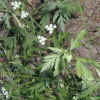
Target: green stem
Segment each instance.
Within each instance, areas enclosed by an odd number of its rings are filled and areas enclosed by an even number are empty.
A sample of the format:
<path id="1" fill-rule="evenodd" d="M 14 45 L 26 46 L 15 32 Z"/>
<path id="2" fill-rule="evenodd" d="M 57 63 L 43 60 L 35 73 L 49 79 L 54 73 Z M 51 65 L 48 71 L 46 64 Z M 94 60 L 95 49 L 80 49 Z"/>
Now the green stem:
<path id="1" fill-rule="evenodd" d="M 30 17 L 33 22 L 40 28 L 41 32 L 43 32 L 44 34 L 45 30 L 41 27 L 40 23 L 39 25 L 38 23 L 34 18 Z"/>

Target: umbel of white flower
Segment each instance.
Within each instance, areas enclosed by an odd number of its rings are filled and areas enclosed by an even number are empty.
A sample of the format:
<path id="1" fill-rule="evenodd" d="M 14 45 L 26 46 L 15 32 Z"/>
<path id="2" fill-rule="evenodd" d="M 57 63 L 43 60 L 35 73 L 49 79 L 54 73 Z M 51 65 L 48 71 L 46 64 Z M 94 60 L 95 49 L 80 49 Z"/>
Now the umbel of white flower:
<path id="1" fill-rule="evenodd" d="M 57 26 L 52 24 L 49 25 L 46 25 L 45 28 L 49 33 L 50 34 L 52 34 L 55 28 L 56 30 Z"/>
<path id="2" fill-rule="evenodd" d="M 29 14 L 28 12 L 24 11 L 21 12 L 21 17 L 22 19 L 26 18 Z"/>
<path id="3" fill-rule="evenodd" d="M 12 5 L 14 10 L 18 9 L 19 7 L 20 9 L 21 2 L 13 1 L 15 2 L 11 2 L 11 6 Z"/>
<path id="4" fill-rule="evenodd" d="M 8 91 L 5 91 L 7 90 L 3 87 L 1 87 L 2 94 L 6 97 L 7 100 L 9 98 Z"/>
<path id="5" fill-rule="evenodd" d="M 38 36 L 37 39 L 38 37 L 39 42 L 41 45 L 45 45 L 45 41 L 48 40 L 46 38 L 42 36 Z"/>

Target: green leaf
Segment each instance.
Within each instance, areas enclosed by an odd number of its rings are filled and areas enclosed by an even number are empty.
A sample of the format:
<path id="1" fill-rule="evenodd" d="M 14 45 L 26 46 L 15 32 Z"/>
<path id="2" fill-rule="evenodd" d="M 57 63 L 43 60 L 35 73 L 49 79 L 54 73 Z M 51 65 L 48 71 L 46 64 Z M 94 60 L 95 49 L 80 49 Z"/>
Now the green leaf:
<path id="1" fill-rule="evenodd" d="M 89 62 L 90 64 L 97 68 L 100 68 L 100 64 L 94 60 L 91 60 L 90 58 Z"/>
<path id="2" fill-rule="evenodd" d="M 79 47 L 80 45 L 80 40 L 82 40 L 82 39 L 86 33 L 86 30 L 83 30 L 77 35 L 75 40 L 71 40 L 71 48 L 70 49 L 72 50 Z"/>
<path id="3" fill-rule="evenodd" d="M 55 60 L 55 58 L 53 62 L 53 60 L 48 62 L 47 64 L 47 62 L 43 64 L 43 66 L 41 72 L 43 72 L 51 68 L 53 68 Z"/>
<path id="4" fill-rule="evenodd" d="M 87 30 L 82 30 L 82 32 L 81 30 L 79 34 L 78 34 L 76 39 L 78 40 L 82 40 L 82 39 L 87 32 L 85 31 Z"/>
<path id="5" fill-rule="evenodd" d="M 6 0 L 0 0 L 0 9 L 3 9 L 7 7 L 6 2 Z"/>
<path id="6" fill-rule="evenodd" d="M 59 57 L 56 59 L 55 66 L 54 76 L 57 76 L 60 72 L 59 66 L 60 62 L 60 57 Z"/>
<path id="7" fill-rule="evenodd" d="M 50 47 L 47 48 L 56 53 L 61 53 L 63 51 L 61 49 Z"/>
<path id="8" fill-rule="evenodd" d="M 77 40 L 75 40 L 71 39 L 71 46 L 70 50 L 72 50 L 79 47 L 80 46 L 80 42 Z"/>
<path id="9" fill-rule="evenodd" d="M 63 16 L 61 16 L 59 17 L 57 22 L 63 32 L 65 32 L 65 24 Z"/>
<path id="10" fill-rule="evenodd" d="M 56 57 L 57 57 L 57 54 L 52 54 L 44 57 L 44 61 L 50 60 L 51 58 L 51 60 Z"/>
<path id="11" fill-rule="evenodd" d="M 66 58 L 68 63 L 70 63 L 72 59 L 72 55 L 70 54 L 64 54 L 64 58 Z"/>
<path id="12" fill-rule="evenodd" d="M 100 82 L 95 83 L 91 82 L 88 84 L 88 88 L 84 91 L 83 91 L 79 97 L 80 98 L 86 97 L 90 95 L 94 95 L 93 94 L 100 86 Z"/>
<path id="13" fill-rule="evenodd" d="M 59 16 L 59 11 L 56 11 L 54 17 L 53 18 L 53 22 L 57 22 L 56 21 Z"/>
<path id="14" fill-rule="evenodd" d="M 80 62 L 84 63 L 88 63 L 88 59 L 87 58 L 83 58 L 77 57 L 75 58 L 80 60 Z"/>
<path id="15" fill-rule="evenodd" d="M 48 69 L 52 69 L 54 67 L 56 59 L 58 56 L 56 54 L 52 54 L 52 55 L 47 56 L 44 58 L 44 62 L 45 62 L 43 65 L 41 72 L 48 70 Z"/>
<path id="16" fill-rule="evenodd" d="M 99 77 L 100 77 L 100 70 L 98 69 L 96 69 L 96 71 Z"/>
<path id="17" fill-rule="evenodd" d="M 92 81 L 94 79 L 90 70 L 83 64 L 78 60 L 77 59 L 76 68 L 77 75 L 87 81 Z"/>
<path id="18" fill-rule="evenodd" d="M 83 74 L 80 61 L 77 61 L 76 66 L 77 75 L 80 77 L 82 77 L 82 72 Z"/>
<path id="19" fill-rule="evenodd" d="M 44 15 L 46 16 L 43 16 L 40 22 L 40 23 L 44 28 L 47 23 L 49 19 L 48 15 Z"/>

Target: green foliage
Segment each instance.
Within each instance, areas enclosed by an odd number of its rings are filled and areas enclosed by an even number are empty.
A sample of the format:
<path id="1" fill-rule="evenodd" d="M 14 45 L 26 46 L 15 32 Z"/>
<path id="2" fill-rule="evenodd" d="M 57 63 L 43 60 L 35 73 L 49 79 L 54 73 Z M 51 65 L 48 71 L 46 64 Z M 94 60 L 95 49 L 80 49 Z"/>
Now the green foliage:
<path id="1" fill-rule="evenodd" d="M 53 14 L 51 16 L 52 20 L 53 18 L 53 23 L 55 23 L 60 27 L 63 32 L 65 32 L 65 25 L 66 21 L 70 19 L 72 15 L 76 13 L 77 12 L 82 12 L 82 9 L 78 0 L 72 1 L 74 0 L 63 0 L 61 1 L 59 0 L 54 1 L 56 2 L 52 1 L 48 1 L 48 3 L 47 3 L 45 8 L 43 8 L 44 14 L 48 14 L 48 12 L 52 12 Z"/>
<path id="2" fill-rule="evenodd" d="M 76 69 L 78 76 L 83 78 L 84 79 L 88 81 L 90 81 L 94 80 L 92 74 L 90 70 L 89 72 L 89 70 L 85 65 L 81 63 L 79 59 L 78 58 L 76 65 Z"/>
<path id="3" fill-rule="evenodd" d="M 83 30 L 77 35 L 75 40 L 71 39 L 71 48 L 70 49 L 72 50 L 79 47 L 80 46 L 80 42 L 85 34 L 87 33 L 86 30 Z"/>
<path id="4" fill-rule="evenodd" d="M 92 71 L 88 69 L 87 65 L 90 65 L 94 67 L 99 73 L 100 64 L 92 59 L 81 58 L 74 55 L 74 49 L 78 48 L 81 44 L 80 43 L 83 38 L 86 34 L 86 30 L 81 30 L 83 31 L 79 32 L 75 39 L 71 39 L 70 44 L 67 48 L 63 46 L 69 35 L 69 33 L 65 32 L 65 24 L 67 20 L 71 18 L 71 15 L 81 10 L 81 8 L 79 4 L 78 6 L 78 1 L 68 0 L 45 1 L 43 5 L 36 9 L 36 11 L 32 8 L 32 12 L 27 9 L 26 8 L 26 0 L 22 1 L 23 5 L 22 3 L 21 8 L 20 8 L 14 11 L 9 3 L 5 0 L 1 0 L 0 2 L 1 6 L 0 7 L 0 12 L 4 13 L 2 25 L 3 24 L 2 30 L 3 30 L 8 33 L 5 37 L 0 37 L 0 82 L 3 80 L 2 84 L 0 83 L 0 99 L 4 100 L 7 98 L 1 92 L 1 87 L 5 87 L 8 92 L 9 96 L 8 100 L 98 100 L 100 99 L 100 95 L 96 96 L 93 92 L 97 93 L 98 89 L 100 86 L 99 78 L 97 81 L 94 77 L 93 78 Z M 60 27 L 62 31 L 55 30 L 53 34 L 50 34 L 44 30 L 44 26 L 45 26 L 47 21 L 49 20 L 48 13 L 50 14 L 50 22 L 54 23 L 58 25 L 58 29 Z M 25 18 L 26 19 L 21 19 L 21 11 L 23 10 L 28 11 L 30 15 Z M 40 45 L 42 41 L 39 41 L 38 36 L 43 36 L 47 39 L 46 40 L 44 45 Z M 44 8 L 42 9 L 40 11 L 40 8 Z"/>
<path id="5" fill-rule="evenodd" d="M 54 54 L 49 55 L 44 58 L 44 60 L 45 64 L 43 65 L 42 72 L 49 69 L 53 69 L 54 67 L 54 76 L 60 75 L 58 74 L 60 73 L 63 68 L 64 70 L 64 68 L 68 62 L 69 64 L 72 59 L 72 55 L 67 53 L 69 52 L 66 50 L 55 48 L 49 47 L 50 50 L 54 52 Z"/>

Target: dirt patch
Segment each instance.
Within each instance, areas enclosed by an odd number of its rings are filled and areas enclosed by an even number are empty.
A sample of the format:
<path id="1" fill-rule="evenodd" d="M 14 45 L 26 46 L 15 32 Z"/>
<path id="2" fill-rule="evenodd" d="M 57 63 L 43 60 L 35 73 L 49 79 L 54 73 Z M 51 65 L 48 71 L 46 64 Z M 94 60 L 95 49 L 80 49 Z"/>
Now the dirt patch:
<path id="1" fill-rule="evenodd" d="M 86 1 L 80 0 L 82 5 L 83 5 L 84 9 L 83 16 L 78 16 L 80 17 L 76 19 L 72 19 L 69 21 L 68 22 L 66 26 L 66 30 L 68 33 L 69 31 L 73 38 L 74 37 L 77 35 L 75 34 L 81 31 L 81 30 L 86 29 L 87 31 L 87 39 L 83 39 L 82 41 L 84 45 L 85 43 L 85 45 L 77 49 L 77 52 L 79 52 L 79 55 L 83 57 L 90 58 L 94 58 L 92 59 L 98 60 L 100 59 L 99 54 L 100 54 L 99 49 L 100 51 L 100 28 L 99 30 L 100 26 L 100 0 L 84 0 Z M 86 40 L 88 39 L 89 41 Z"/>
<path id="2" fill-rule="evenodd" d="M 87 35 L 82 41 L 81 39 L 82 45 L 82 46 L 78 48 L 74 51 L 75 53 L 75 55 L 86 58 L 93 59 L 99 62 L 100 62 L 100 0 L 85 0 L 83 3 L 82 1 L 84 8 L 83 16 L 78 16 L 80 17 L 76 19 L 72 19 L 67 22 L 66 27 L 66 31 L 69 32 L 70 32 L 72 38 L 76 37 L 76 34 L 80 32 L 81 30 L 86 29 L 87 31 Z M 94 76 L 97 77 L 98 77 L 98 76 L 94 67 L 92 66 L 88 66 L 91 71 L 92 71 Z"/>

